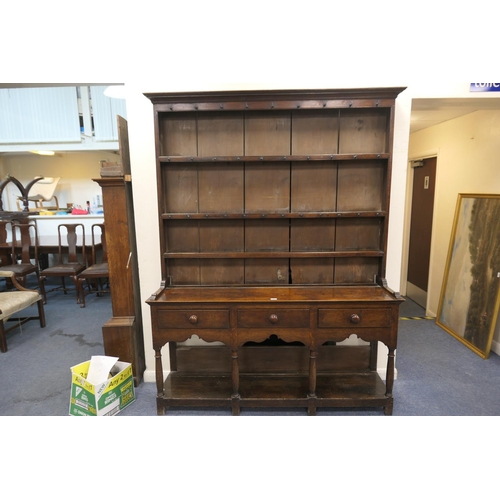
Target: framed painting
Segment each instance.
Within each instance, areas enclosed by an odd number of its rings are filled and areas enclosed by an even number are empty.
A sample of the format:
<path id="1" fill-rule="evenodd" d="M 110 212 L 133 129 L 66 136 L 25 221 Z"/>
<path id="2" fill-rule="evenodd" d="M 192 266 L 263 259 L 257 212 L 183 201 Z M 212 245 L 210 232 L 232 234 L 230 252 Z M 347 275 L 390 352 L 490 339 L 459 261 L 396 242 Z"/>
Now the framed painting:
<path id="1" fill-rule="evenodd" d="M 442 328 L 467 346 L 484 359 L 488 358 L 495 329 L 500 303 L 500 195 L 476 194 L 459 194 L 456 209 L 436 322 Z"/>

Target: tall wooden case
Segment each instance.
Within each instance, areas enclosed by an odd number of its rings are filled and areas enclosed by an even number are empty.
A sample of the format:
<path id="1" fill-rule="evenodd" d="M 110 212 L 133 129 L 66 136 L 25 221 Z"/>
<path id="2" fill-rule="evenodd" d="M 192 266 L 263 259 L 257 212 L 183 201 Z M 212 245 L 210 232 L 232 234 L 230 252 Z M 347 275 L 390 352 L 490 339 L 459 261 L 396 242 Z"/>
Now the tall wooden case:
<path id="1" fill-rule="evenodd" d="M 161 288 L 150 297 L 156 366 L 158 414 L 173 406 L 229 406 L 236 415 L 241 408 L 253 406 L 305 407 L 313 415 L 318 407 L 384 407 L 386 415 L 393 413 L 392 391 L 400 296 L 386 287 L 385 276 L 395 99 L 402 88 L 377 89 L 260 91 L 146 94 L 154 105 L 156 139 L 162 279 Z M 385 383 L 376 370 L 378 340 L 389 348 Z M 170 374 L 163 380 L 162 347 L 169 342 Z M 364 341 L 361 346 L 341 343 L 353 334 Z M 206 342 L 203 346 L 184 344 L 193 334 Z"/>
<path id="2" fill-rule="evenodd" d="M 120 163 L 101 162 L 101 178 L 93 180 L 102 188 L 108 254 L 109 274 L 111 289 L 112 317 L 102 326 L 104 350 L 106 355 L 118 357 L 120 360 L 132 363 L 134 383 L 137 387 L 142 382 L 145 369 L 145 357 L 139 284 L 132 188 L 131 182 L 128 131 L 127 121 L 122 116 L 117 116 L 120 148 Z"/>

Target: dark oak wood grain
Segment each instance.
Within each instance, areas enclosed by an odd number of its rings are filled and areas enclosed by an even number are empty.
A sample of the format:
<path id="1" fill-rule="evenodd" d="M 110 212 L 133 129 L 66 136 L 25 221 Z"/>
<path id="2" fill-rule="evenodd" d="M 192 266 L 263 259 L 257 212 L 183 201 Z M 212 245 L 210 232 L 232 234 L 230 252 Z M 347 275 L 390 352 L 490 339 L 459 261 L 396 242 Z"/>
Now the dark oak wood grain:
<path id="1" fill-rule="evenodd" d="M 403 88 L 247 91 L 145 94 L 154 104 L 162 275 L 160 288 L 146 301 L 150 304 L 156 365 L 157 405 L 159 415 L 171 406 L 227 406 L 235 416 L 246 406 L 302 407 L 313 416 L 318 407 L 381 407 L 390 415 L 393 406 L 394 356 L 397 345 L 398 308 L 402 297 L 386 288 L 385 275 L 395 99 Z M 389 352 L 384 383 L 377 371 L 377 342 L 385 343 Z M 164 381 L 162 348 L 169 344 L 170 373 Z M 365 342 L 351 347 L 342 342 L 353 335 Z M 193 348 L 186 342 L 195 334 L 205 344 Z"/>

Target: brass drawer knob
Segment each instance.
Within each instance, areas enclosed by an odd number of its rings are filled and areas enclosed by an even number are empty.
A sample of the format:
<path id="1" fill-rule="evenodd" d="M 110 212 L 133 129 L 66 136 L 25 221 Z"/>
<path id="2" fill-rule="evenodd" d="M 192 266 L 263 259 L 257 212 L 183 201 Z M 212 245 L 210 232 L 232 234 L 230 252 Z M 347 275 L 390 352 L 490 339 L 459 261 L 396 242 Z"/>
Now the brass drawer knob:
<path id="1" fill-rule="evenodd" d="M 350 317 L 350 321 L 355 324 L 359 323 L 361 320 L 360 316 L 357 314 L 352 314 Z"/>
<path id="2" fill-rule="evenodd" d="M 276 324 L 277 323 L 279 318 L 278 317 L 276 314 L 271 314 L 269 318 L 269 320 L 272 324 Z"/>
<path id="3" fill-rule="evenodd" d="M 198 320 L 198 319 L 197 315 L 194 315 L 194 314 L 189 317 L 189 322 L 192 324 L 197 324 Z"/>

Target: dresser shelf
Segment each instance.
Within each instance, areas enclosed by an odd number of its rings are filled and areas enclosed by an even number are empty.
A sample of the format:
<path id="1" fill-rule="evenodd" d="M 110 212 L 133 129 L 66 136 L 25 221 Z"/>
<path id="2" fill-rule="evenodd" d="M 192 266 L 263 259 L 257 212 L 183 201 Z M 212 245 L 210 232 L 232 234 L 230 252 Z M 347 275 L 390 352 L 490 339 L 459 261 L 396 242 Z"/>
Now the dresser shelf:
<path id="1" fill-rule="evenodd" d="M 226 156 L 206 157 L 190 156 L 192 157 L 176 156 L 160 156 L 158 160 L 162 163 L 202 163 L 207 169 L 219 163 L 236 162 L 285 162 L 332 161 L 367 160 L 376 160 L 381 159 L 386 160 L 390 158 L 390 154 L 380 153 L 357 153 L 355 154 L 324 154 L 265 156 Z"/>
<path id="2" fill-rule="evenodd" d="M 158 414 L 174 406 L 227 406 L 236 416 L 244 407 L 304 407 L 312 415 L 318 407 L 383 407 L 386 414 L 392 413 L 392 391 L 399 305 L 403 299 L 385 285 L 395 100 L 402 88 L 250 91 L 146 94 L 154 106 L 159 211 L 158 216 L 162 265 L 161 288 L 148 299 L 151 310 L 156 367 Z M 389 352 L 384 382 L 377 372 L 377 342 L 385 343 Z M 164 381 L 162 347 L 169 345 L 170 373 Z M 361 339 L 359 344 L 348 348 L 344 341 L 353 335 Z M 188 341 L 195 335 L 204 343 L 194 350 Z"/>

